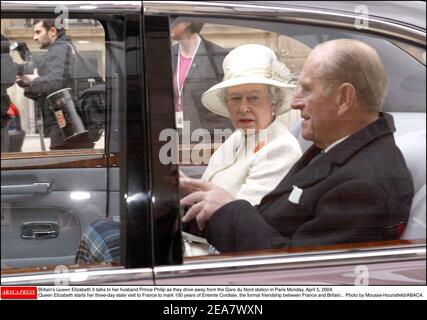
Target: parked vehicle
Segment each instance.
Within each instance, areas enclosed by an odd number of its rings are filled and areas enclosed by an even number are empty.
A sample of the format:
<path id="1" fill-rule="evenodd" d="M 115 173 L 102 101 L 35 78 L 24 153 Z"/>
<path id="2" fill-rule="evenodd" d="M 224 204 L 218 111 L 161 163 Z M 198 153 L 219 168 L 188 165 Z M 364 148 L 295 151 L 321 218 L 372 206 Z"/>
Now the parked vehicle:
<path id="1" fill-rule="evenodd" d="M 294 2 L 282 1 L 260 2 L 215 2 L 167 1 L 99 2 L 92 5 L 77 1 L 67 6 L 70 24 L 67 32 L 84 55 L 90 58 L 106 82 L 106 102 L 105 135 L 94 149 L 1 153 L 1 279 L 2 285 L 23 284 L 52 284 L 59 280 L 78 285 L 107 284 L 167 285 L 174 284 L 357 284 L 362 266 L 369 271 L 369 284 L 406 285 L 426 285 L 425 234 L 426 177 L 425 153 L 426 107 L 426 27 L 424 2 L 383 3 L 371 2 Z M 280 59 L 286 59 L 296 75 L 313 46 L 326 41 L 341 38 L 359 39 L 374 47 L 380 55 L 389 78 L 389 89 L 384 109 L 394 116 L 397 129 L 395 136 L 414 177 L 415 192 L 409 224 L 413 230 L 397 241 L 309 248 L 276 250 L 184 258 L 181 244 L 179 196 L 178 168 L 192 176 L 200 176 L 206 165 L 186 161 L 185 154 L 192 150 L 211 150 L 215 145 L 204 146 L 196 141 L 179 141 L 180 164 L 163 164 L 158 156 L 169 140 L 160 138 L 163 129 L 175 128 L 174 94 L 172 82 L 173 66 L 170 33 L 171 22 L 177 18 L 205 23 L 201 36 L 229 50 L 245 43 L 260 43 L 274 48 Z M 118 266 L 110 265 L 76 266 L 74 260 L 82 233 L 93 221 L 105 217 L 120 218 L 122 226 L 122 263 Z M 32 18 L 56 18 L 54 3 L 1 2 L 1 23 L 10 41 L 26 41 L 35 56 L 44 54 L 31 42 Z M 309 144 L 300 137 L 298 114 L 291 112 L 282 118 L 306 150 Z M 17 91 L 13 101 L 28 102 L 21 92 Z M 22 31 L 20 27 L 28 33 L 24 40 Z"/>

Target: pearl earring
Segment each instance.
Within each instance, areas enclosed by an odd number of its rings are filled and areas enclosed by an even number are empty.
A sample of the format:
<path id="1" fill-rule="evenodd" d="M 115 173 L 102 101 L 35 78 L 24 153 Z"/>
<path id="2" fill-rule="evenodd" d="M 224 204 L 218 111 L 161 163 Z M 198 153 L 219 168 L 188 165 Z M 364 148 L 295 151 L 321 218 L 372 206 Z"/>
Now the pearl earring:
<path id="1" fill-rule="evenodd" d="M 275 116 L 275 112 L 273 110 L 272 115 L 274 118 Z"/>

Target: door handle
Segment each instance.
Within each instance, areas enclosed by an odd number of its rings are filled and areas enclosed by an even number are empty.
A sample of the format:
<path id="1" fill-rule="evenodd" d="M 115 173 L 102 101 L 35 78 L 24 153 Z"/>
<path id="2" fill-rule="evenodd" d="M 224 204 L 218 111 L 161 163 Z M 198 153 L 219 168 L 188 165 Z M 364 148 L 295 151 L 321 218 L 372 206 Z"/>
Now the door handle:
<path id="1" fill-rule="evenodd" d="M 41 221 L 37 222 L 26 222 L 22 224 L 21 229 L 21 237 L 24 239 L 34 240 L 39 239 L 52 239 L 58 237 L 59 233 L 59 225 L 55 222 L 48 222 Z"/>
<path id="2" fill-rule="evenodd" d="M 1 186 L 1 194 L 4 195 L 25 194 L 42 194 L 47 193 L 51 191 L 51 184 L 49 183 L 32 183 L 34 184 L 17 185 Z"/>

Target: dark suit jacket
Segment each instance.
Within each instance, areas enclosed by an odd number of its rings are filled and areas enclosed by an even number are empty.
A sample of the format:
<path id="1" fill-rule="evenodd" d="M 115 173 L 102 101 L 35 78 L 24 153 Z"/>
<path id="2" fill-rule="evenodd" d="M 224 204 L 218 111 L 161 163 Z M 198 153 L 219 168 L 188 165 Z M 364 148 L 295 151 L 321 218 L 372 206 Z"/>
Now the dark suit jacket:
<path id="1" fill-rule="evenodd" d="M 259 206 L 253 207 L 248 202 L 241 200 L 234 201 L 220 208 L 211 218 L 207 225 L 206 238 L 221 252 L 274 248 L 280 246 L 303 246 L 386 240 L 398 238 L 403 225 L 407 222 L 413 195 L 412 179 L 400 150 L 396 147 L 393 135 L 395 129 L 392 115 L 382 114 L 378 120 L 354 134 L 309 164 L 315 155 L 319 154 L 320 149 L 314 146 L 308 149 L 274 190 L 263 198 Z M 304 190 L 298 205 L 288 200 L 294 185 Z"/>
<path id="2" fill-rule="evenodd" d="M 222 63 L 225 57 L 228 52 L 223 48 L 213 43 L 206 40 L 201 37 L 201 42 L 185 81 L 182 95 L 183 103 L 184 121 L 191 121 L 191 131 L 200 128 L 208 129 L 212 133 L 215 128 L 222 129 L 229 128 L 234 130 L 230 121 L 228 118 L 215 114 L 204 107 L 201 102 L 201 95 L 209 88 L 223 80 L 223 74 Z M 173 61 L 174 67 L 174 71 L 178 55 L 178 46 L 176 43 L 172 49 L 174 57 Z"/>

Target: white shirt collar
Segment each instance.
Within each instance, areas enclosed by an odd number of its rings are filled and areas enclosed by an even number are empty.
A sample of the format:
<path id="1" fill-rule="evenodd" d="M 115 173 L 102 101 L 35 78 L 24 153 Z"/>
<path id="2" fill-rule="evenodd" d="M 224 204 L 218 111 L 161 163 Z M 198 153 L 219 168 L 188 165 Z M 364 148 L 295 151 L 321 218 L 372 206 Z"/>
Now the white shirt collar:
<path id="1" fill-rule="evenodd" d="M 334 142 L 324 149 L 323 148 L 322 153 L 326 153 L 332 149 L 334 147 L 349 137 L 349 135 L 346 136 Z"/>

